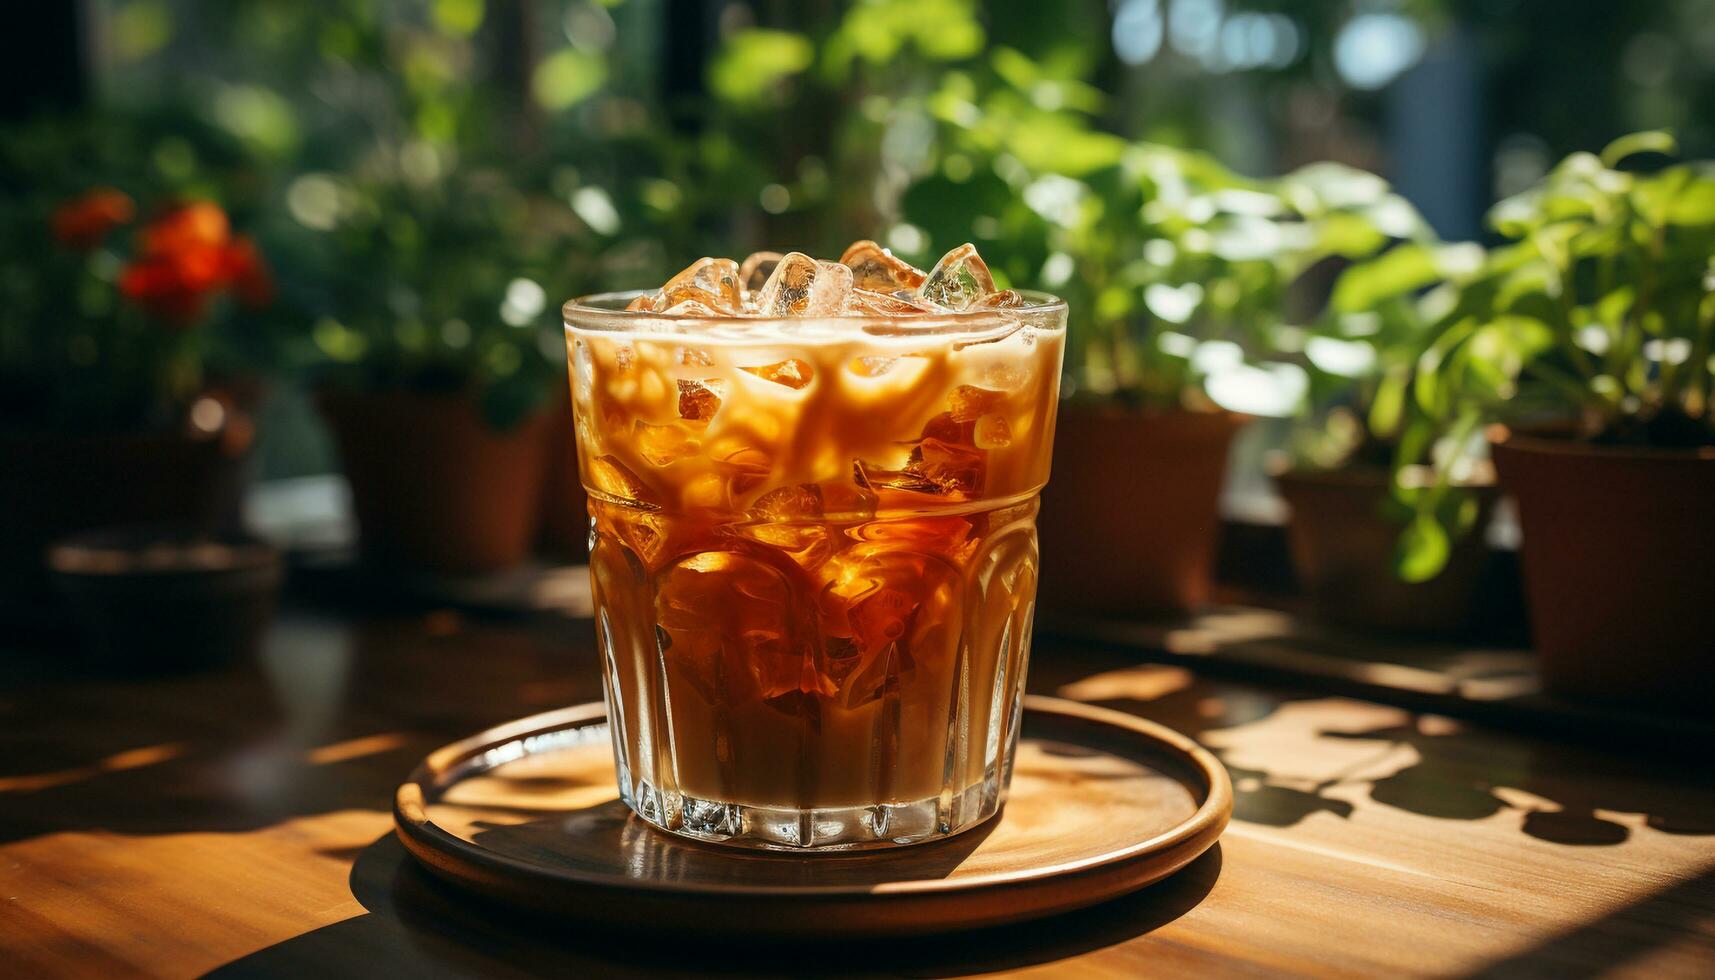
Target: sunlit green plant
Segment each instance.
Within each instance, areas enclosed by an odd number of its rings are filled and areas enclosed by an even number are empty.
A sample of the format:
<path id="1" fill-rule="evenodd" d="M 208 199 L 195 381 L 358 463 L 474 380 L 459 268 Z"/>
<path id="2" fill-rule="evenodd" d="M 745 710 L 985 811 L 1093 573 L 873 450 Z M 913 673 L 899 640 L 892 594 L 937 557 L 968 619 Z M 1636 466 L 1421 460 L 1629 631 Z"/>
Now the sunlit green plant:
<path id="1" fill-rule="evenodd" d="M 526 193 L 510 175 L 477 169 L 420 181 L 360 182 L 320 173 L 299 178 L 300 218 L 313 226 L 296 258 L 316 286 L 304 299 L 312 314 L 313 369 L 320 384 L 366 389 L 468 394 L 479 400 L 487 420 L 497 428 L 509 427 L 543 405 L 564 385 L 564 348 L 558 318 L 559 304 L 594 281 L 603 241 L 561 200 L 547 193 Z"/>
<path id="2" fill-rule="evenodd" d="M 1507 243 L 1491 251 L 1481 268 L 1440 294 L 1427 343 L 1397 404 L 1385 403 L 1374 423 L 1401 427 L 1395 470 L 1402 475 L 1428 469 L 1427 480 L 1400 479 L 1399 488 L 1417 512 L 1401 548 L 1401 571 L 1408 579 L 1428 578 L 1443 566 L 1451 539 L 1468 528 L 1446 516 L 1471 510 L 1451 505 L 1480 456 L 1486 423 L 1554 428 L 1597 443 L 1662 447 L 1715 446 L 1715 415 L 1711 398 L 1715 366 L 1715 166 L 1706 161 L 1675 163 L 1650 171 L 1623 167 L 1676 154 L 1676 144 L 1666 132 L 1646 132 L 1620 138 L 1598 155 L 1578 152 L 1566 158 L 1536 187 L 1496 204 L 1488 220 Z"/>
<path id="3" fill-rule="evenodd" d="M 1317 319 L 1326 287 L 1312 270 L 1334 271 L 1328 263 L 1364 259 L 1396 241 L 1431 238 L 1419 214 L 1375 175 L 1332 164 L 1313 165 L 1277 179 L 1263 180 L 1236 175 L 1208 154 L 1123 140 L 1098 129 L 1091 114 L 1100 107 L 1100 94 L 1080 81 L 1056 78 L 1015 51 L 999 49 L 985 74 L 949 75 L 931 103 L 945 143 L 938 171 L 919 179 L 903 198 L 905 217 L 935 242 L 971 237 L 1010 282 L 1063 293 L 1074 309 L 1068 354 L 1068 386 L 1077 397 L 1104 399 L 1148 410 L 1225 408 L 1259 414 L 1288 415 L 1312 392 L 1302 356 L 1307 324 Z"/>
<path id="4" fill-rule="evenodd" d="M 1390 468 L 1403 431 L 1402 414 L 1412 371 L 1431 338 L 1431 324 L 1439 309 L 1444 309 L 1451 283 L 1470 275 L 1484 262 L 1484 250 L 1474 243 L 1449 244 L 1422 237 L 1401 241 L 1377 255 L 1346 267 L 1335 280 L 1324 311 L 1300 334 L 1293 329 L 1280 346 L 1299 350 L 1310 379 L 1309 393 L 1290 438 L 1291 459 L 1297 466 L 1325 470 L 1351 466 Z"/>

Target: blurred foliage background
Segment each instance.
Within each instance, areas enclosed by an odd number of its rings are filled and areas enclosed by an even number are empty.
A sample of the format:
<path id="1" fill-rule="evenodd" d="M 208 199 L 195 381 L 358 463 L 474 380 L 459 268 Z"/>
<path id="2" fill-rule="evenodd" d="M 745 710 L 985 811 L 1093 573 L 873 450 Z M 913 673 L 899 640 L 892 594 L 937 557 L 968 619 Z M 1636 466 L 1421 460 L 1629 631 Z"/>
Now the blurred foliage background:
<path id="1" fill-rule="evenodd" d="M 258 237 L 277 272 L 280 303 L 233 354 L 291 378 L 270 402 L 265 476 L 330 470 L 329 453 L 298 392 L 310 382 L 479 388 L 497 425 L 550 398 L 563 380 L 556 308 L 577 292 L 653 285 L 693 257 L 786 246 L 835 255 L 852 238 L 872 236 L 919 263 L 970 239 L 1007 283 L 1064 291 L 1076 302 L 1072 388 L 1154 406 L 1223 402 L 1210 372 L 1248 370 L 1235 406 L 1269 414 L 1268 398 L 1315 401 L 1321 383 L 1389 361 L 1344 348 L 1339 326 L 1320 330 L 1322 359 L 1276 328 L 1315 319 L 1333 278 L 1322 265 L 1370 257 L 1399 241 L 1434 256 L 1435 241 L 1481 239 L 1487 206 L 1540 178 L 1557 158 L 1633 129 L 1671 127 L 1691 157 L 1715 150 L 1715 57 L 1715 0 L 1071 0 L 1050 5 L 1026 0 L 327 0 L 85 0 L 30 38 L 51 58 L 85 66 L 79 77 L 41 74 L 37 91 L 9 96 L 2 161 L 8 215 L 102 182 L 134 191 L 209 196 Z"/>

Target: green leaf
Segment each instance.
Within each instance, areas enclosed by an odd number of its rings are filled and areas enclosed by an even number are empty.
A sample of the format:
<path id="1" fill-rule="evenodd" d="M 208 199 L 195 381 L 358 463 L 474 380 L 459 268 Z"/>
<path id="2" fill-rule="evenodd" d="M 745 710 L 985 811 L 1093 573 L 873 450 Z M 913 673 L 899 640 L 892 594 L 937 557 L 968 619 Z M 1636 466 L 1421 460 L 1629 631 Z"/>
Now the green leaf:
<path id="1" fill-rule="evenodd" d="M 1441 377 L 1443 367 L 1452 352 L 1467 340 L 1477 328 L 1478 320 L 1467 316 L 1455 323 L 1441 334 L 1421 355 L 1416 368 L 1415 385 L 1416 400 L 1421 410 L 1433 417 L 1441 415 L 1447 408 L 1446 400 L 1451 396 L 1442 390 L 1447 387 Z"/>
<path id="2" fill-rule="evenodd" d="M 1538 187 L 1498 201 L 1489 211 L 1487 221 L 1499 234 L 1510 239 L 1523 239 L 1545 220 L 1542 211 L 1543 191 Z"/>
<path id="3" fill-rule="evenodd" d="M 1621 285 L 1597 300 L 1594 306 L 1595 313 L 1602 325 L 1611 329 L 1616 328 L 1625 320 L 1631 309 L 1636 296 L 1634 288 L 1629 285 Z"/>
<path id="4" fill-rule="evenodd" d="M 1008 149 L 1029 169 L 1038 173 L 1051 173 L 1079 177 L 1118 163 L 1126 154 L 1127 142 L 1120 137 L 1092 130 L 1077 123 L 1072 117 L 1043 113 L 1017 126 L 1008 137 Z"/>
<path id="5" fill-rule="evenodd" d="M 468 37 L 474 34 L 481 25 L 484 18 L 484 0 L 436 0 L 431 9 L 431 17 L 437 28 L 449 35 L 460 37 Z"/>
<path id="6" fill-rule="evenodd" d="M 1527 365 L 1554 346 L 1554 331 L 1536 318 L 1506 314 L 1486 323 L 1473 334 L 1465 350 L 1470 380 L 1483 383 L 1484 390 L 1478 391 L 1479 396 L 1499 390 L 1517 378 Z"/>
<path id="7" fill-rule="evenodd" d="M 286 156 L 299 145 L 300 132 L 294 108 L 284 97 L 270 89 L 254 85 L 225 86 L 215 98 L 212 108 L 215 120 L 226 131 L 261 153 L 274 156 Z"/>
<path id="8" fill-rule="evenodd" d="M 1715 224 L 1715 174 L 1706 170 L 1694 174 L 1690 182 L 1683 187 L 1668 207 L 1666 218 L 1667 223 L 1682 226 L 1701 226 Z"/>
<path id="9" fill-rule="evenodd" d="M 1330 302 L 1333 311 L 1345 313 L 1373 310 L 1382 302 L 1417 290 L 1434 282 L 1439 276 L 1435 255 L 1431 247 L 1409 241 L 1393 248 L 1374 259 L 1351 266 L 1338 278 Z"/>
<path id="10" fill-rule="evenodd" d="M 1388 440 L 1398 432 L 1404 415 L 1407 388 L 1410 380 L 1410 370 L 1402 365 L 1390 369 L 1382 378 L 1372 399 L 1368 423 L 1371 432 L 1379 438 Z"/>
<path id="11" fill-rule="evenodd" d="M 986 35 L 968 0 L 874 0 L 851 4 L 839 28 L 824 48 L 824 64 L 834 78 L 844 78 L 854 57 L 875 65 L 891 65 L 909 44 L 925 57 L 936 61 L 956 61 L 980 54 L 986 42 Z"/>
<path id="12" fill-rule="evenodd" d="M 1389 237 L 1359 213 L 1335 212 L 1314 223 L 1317 239 L 1315 247 L 1320 254 L 1333 255 L 1356 259 L 1373 254 L 1387 243 Z"/>
<path id="13" fill-rule="evenodd" d="M 1283 191 L 1290 195 L 1295 207 L 1310 216 L 1325 210 L 1362 207 L 1380 202 L 1389 192 L 1388 184 L 1380 177 L 1366 171 L 1335 162 L 1317 162 L 1300 168 L 1282 178 Z"/>
<path id="14" fill-rule="evenodd" d="M 1614 168 L 1631 156 L 1649 152 L 1671 155 L 1678 153 L 1677 141 L 1669 131 L 1655 130 L 1634 133 L 1623 136 L 1611 142 L 1603 150 L 1600 158 L 1605 167 Z"/>
<path id="15" fill-rule="evenodd" d="M 1450 557 L 1451 543 L 1449 533 L 1429 515 L 1419 513 L 1407 527 L 1400 537 L 1396 550 L 1395 568 L 1402 580 L 1411 583 L 1420 583 L 1432 579 L 1441 572 Z"/>
<path id="16" fill-rule="evenodd" d="M 990 54 L 990 62 L 996 73 L 1011 86 L 1023 92 L 1027 92 L 1041 79 L 1041 72 L 1037 65 L 1025 55 L 1013 48 L 1002 46 L 997 48 Z"/>
<path id="17" fill-rule="evenodd" d="M 809 39 L 799 34 L 780 30 L 746 29 L 733 34 L 720 49 L 709 69 L 709 83 L 716 95 L 729 102 L 748 106 L 764 103 L 782 81 L 806 70 L 814 60 L 814 47 Z"/>
<path id="18" fill-rule="evenodd" d="M 532 75 L 531 86 L 532 93 L 538 104 L 550 111 L 561 111 L 572 107 L 596 92 L 606 79 L 606 65 L 598 56 L 567 47 L 555 52 L 538 64 Z"/>

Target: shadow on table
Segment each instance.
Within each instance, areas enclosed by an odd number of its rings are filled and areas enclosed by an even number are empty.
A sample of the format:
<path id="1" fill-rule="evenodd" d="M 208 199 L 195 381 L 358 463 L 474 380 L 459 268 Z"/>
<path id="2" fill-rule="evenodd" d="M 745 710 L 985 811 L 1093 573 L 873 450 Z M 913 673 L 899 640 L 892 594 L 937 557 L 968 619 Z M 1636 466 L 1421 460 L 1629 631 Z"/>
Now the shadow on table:
<path id="1" fill-rule="evenodd" d="M 1567 846 L 1613 846 L 1629 839 L 1631 828 L 1598 812 L 1643 813 L 1646 827 L 1668 834 L 1715 835 L 1715 790 L 1695 767 L 1668 757 L 1496 733 L 1478 725 L 1379 706 L 1375 709 L 1398 719 L 1385 724 L 1361 723 L 1354 728 L 1333 728 L 1293 706 L 1327 695 L 1269 691 L 1267 697 L 1253 697 L 1243 688 L 1211 682 L 1177 666 L 1137 663 L 1135 656 L 1088 653 L 1074 661 L 1042 656 L 1032 667 L 1032 688 L 1160 721 L 1209 746 L 1227 767 L 1235 788 L 1235 821 L 1289 828 L 1319 813 L 1343 819 L 1374 803 L 1440 819 L 1482 820 L 1508 809 L 1523 810 L 1520 830 L 1527 836 Z M 1380 756 L 1406 745 L 1415 753 L 1413 761 L 1383 776 L 1344 772 L 1310 777 L 1302 767 L 1322 748 L 1351 747 L 1372 742 Z M 1309 753 L 1234 751 L 1230 733 L 1251 728 L 1255 740 L 1292 736 L 1316 745 Z M 1278 760 L 1280 765 L 1257 766 L 1258 755 Z M 1250 766 L 1234 764 L 1235 756 L 1253 760 Z M 1363 798 L 1349 792 L 1356 787 L 1366 791 Z"/>
<path id="2" fill-rule="evenodd" d="M 1514 758 L 1497 757 L 1497 740 L 1479 730 L 1462 726 L 1430 731 L 1420 721 L 1354 732 L 1324 731 L 1321 737 L 1411 745 L 1420 761 L 1370 783 L 1369 798 L 1393 807 L 1441 819 L 1482 820 L 1510 807 L 1525 810 L 1521 831 L 1528 836 L 1564 845 L 1601 846 L 1620 844 L 1630 837 L 1631 827 L 1600 815 L 1599 810 L 1644 814 L 1645 825 L 1664 834 L 1715 835 L 1715 797 L 1706 781 L 1686 767 L 1629 753 L 1612 753 L 1544 741 L 1513 743 Z M 1525 802 L 1502 798 L 1507 791 L 1522 791 L 1534 799 Z"/>
<path id="3" fill-rule="evenodd" d="M 539 921 L 462 894 L 422 871 L 390 833 L 361 851 L 349 876 L 352 892 L 368 913 L 271 946 L 210 972 L 214 978 L 400 975 L 404 976 L 683 975 L 712 973 L 742 976 L 798 975 L 839 976 L 891 975 L 954 976 L 1042 964 L 1121 943 L 1168 924 L 1198 905 L 1214 886 L 1223 864 L 1219 844 L 1177 874 L 1140 892 L 1092 908 L 1035 922 L 952 934 L 875 942 L 760 943 L 746 938 L 681 940 L 641 922 L 637 933 L 583 932 L 575 923 Z"/>
<path id="4" fill-rule="evenodd" d="M 1571 931 L 1554 936 L 1540 944 L 1490 964 L 1467 975 L 1473 980 L 1499 980 L 1516 977 L 1552 977 L 1570 980 L 1610 976 L 1630 966 L 1656 948 L 1699 936 L 1706 951 L 1710 939 L 1707 929 L 1715 899 L 1715 867 L 1700 874 L 1654 892 L 1633 903 L 1614 910 Z M 1638 975 L 1648 975 L 1651 971 L 1645 966 Z"/>
<path id="5" fill-rule="evenodd" d="M 1078 661 L 1070 662 L 1047 656 L 1038 658 L 1031 666 L 1030 686 L 1035 692 L 1068 698 L 1161 722 L 1209 747 L 1205 735 L 1210 732 L 1260 722 L 1275 714 L 1282 706 L 1318 696 L 1270 691 L 1267 697 L 1247 697 L 1235 689 L 1220 687 L 1179 667 L 1138 663 L 1134 655 L 1086 650 Z M 1353 804 L 1323 795 L 1326 786 L 1309 788 L 1277 782 L 1268 771 L 1239 766 L 1223 757 L 1222 761 L 1234 785 L 1234 820 L 1277 827 L 1292 827 L 1316 813 L 1328 813 L 1343 819 L 1352 816 Z M 1222 750 L 1210 747 L 1219 758 Z"/>

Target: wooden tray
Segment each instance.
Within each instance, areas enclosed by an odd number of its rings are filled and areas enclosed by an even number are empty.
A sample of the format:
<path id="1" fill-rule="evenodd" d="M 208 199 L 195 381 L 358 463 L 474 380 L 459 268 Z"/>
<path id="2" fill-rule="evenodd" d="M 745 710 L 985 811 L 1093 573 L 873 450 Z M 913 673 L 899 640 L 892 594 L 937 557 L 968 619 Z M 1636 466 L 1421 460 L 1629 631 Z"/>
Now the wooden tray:
<path id="1" fill-rule="evenodd" d="M 817 938 L 913 934 L 1004 924 L 1081 908 L 1129 892 L 1174 873 L 1213 845 L 1230 819 L 1233 795 L 1227 774 L 1211 754 L 1176 732 L 1127 714 L 1048 698 L 1027 697 L 1011 795 L 999 818 L 947 840 L 884 851 L 782 855 L 701 844 L 656 831 L 634 817 L 617 798 L 604 705 L 590 704 L 521 719 L 439 749 L 424 760 L 396 793 L 395 820 L 403 844 L 429 872 L 480 895 L 580 925 L 748 937 Z"/>

